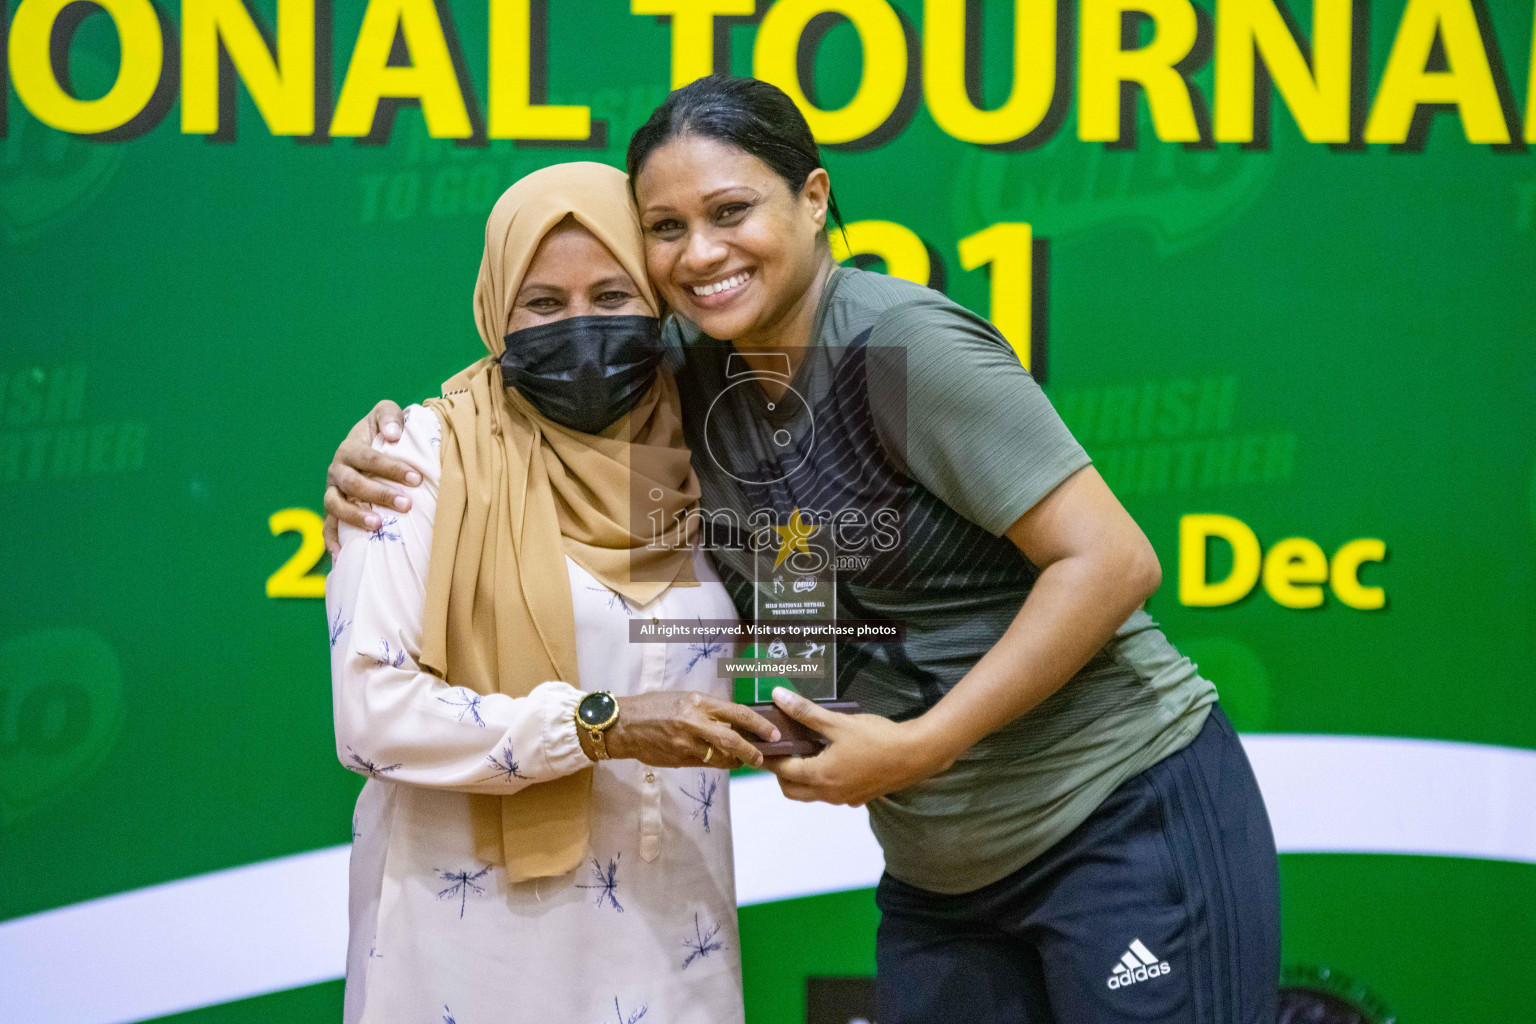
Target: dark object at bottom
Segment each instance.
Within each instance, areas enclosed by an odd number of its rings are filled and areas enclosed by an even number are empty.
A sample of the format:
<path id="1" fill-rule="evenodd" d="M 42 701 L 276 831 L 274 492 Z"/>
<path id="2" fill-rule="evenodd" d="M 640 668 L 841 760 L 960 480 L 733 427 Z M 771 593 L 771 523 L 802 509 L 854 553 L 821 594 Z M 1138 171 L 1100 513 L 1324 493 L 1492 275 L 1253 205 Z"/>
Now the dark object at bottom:
<path id="1" fill-rule="evenodd" d="M 752 744 L 767 757 L 790 756 L 809 756 L 818 753 L 827 743 L 826 738 L 820 733 L 788 717 L 773 702 L 749 704 L 751 709 L 765 718 L 779 730 L 781 738 L 778 742 L 751 740 Z M 844 714 L 854 714 L 860 712 L 857 703 L 849 701 L 818 702 L 818 706 L 826 710 Z"/>
<path id="2" fill-rule="evenodd" d="M 869 1024 L 877 1019 L 875 1013 L 875 983 L 873 977 L 813 977 L 806 978 L 806 1024 Z"/>
<path id="3" fill-rule="evenodd" d="M 1279 992 L 1279 1010 L 1276 1024 L 1394 1024 L 1395 1018 L 1389 1013 L 1383 1017 L 1373 1014 L 1342 995 L 1307 987 L 1282 987 Z"/>

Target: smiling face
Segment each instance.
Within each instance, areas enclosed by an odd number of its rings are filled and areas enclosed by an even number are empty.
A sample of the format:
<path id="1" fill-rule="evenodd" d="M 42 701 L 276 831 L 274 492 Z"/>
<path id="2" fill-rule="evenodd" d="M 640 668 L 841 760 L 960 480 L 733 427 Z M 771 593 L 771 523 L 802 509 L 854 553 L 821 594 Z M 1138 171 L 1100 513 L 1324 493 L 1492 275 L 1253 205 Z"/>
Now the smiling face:
<path id="1" fill-rule="evenodd" d="M 645 238 L 647 267 L 665 302 L 712 337 L 745 346 L 804 344 L 804 340 L 786 336 L 802 323 L 807 334 L 819 290 L 814 286 L 832 261 L 823 235 L 830 188 L 825 170 L 813 170 L 797 196 L 767 163 L 733 145 L 685 133 L 654 150 L 635 178 L 635 194 Z"/>
<path id="2" fill-rule="evenodd" d="M 545 235 L 538 246 L 516 296 L 506 333 L 575 316 L 596 315 L 655 316 L 633 281 L 610 252 L 592 233 L 569 217 Z"/>

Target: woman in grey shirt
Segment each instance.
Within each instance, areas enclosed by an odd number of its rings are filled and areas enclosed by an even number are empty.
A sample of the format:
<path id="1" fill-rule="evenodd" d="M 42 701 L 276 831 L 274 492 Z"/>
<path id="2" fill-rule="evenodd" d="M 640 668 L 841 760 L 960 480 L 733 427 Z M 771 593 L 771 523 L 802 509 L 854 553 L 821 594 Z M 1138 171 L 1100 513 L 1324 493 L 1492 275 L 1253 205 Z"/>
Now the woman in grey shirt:
<path id="1" fill-rule="evenodd" d="M 673 93 L 631 140 L 628 165 L 654 283 L 673 311 L 667 339 L 677 347 L 684 422 L 708 513 L 735 524 L 711 553 L 743 617 L 753 616 L 753 560 L 740 535 L 765 520 L 781 526 L 807 521 L 852 559 L 836 581 L 840 616 L 902 620 L 903 640 L 839 644 L 838 683 L 868 713 L 835 716 L 782 689 L 779 706 L 831 739 L 821 754 L 772 764 L 789 798 L 866 805 L 887 858 L 877 955 L 881 1024 L 939 1020 L 1243 1022 L 1273 1019 L 1279 958 L 1277 866 L 1273 839 L 1252 772 L 1209 684 L 1140 608 L 1162 579 L 1155 553 L 995 329 L 937 292 L 835 264 L 826 237 L 832 187 L 804 119 L 780 90 L 755 80 L 709 77 Z M 347 499 L 393 501 L 395 489 L 357 475 L 360 468 L 398 481 L 405 470 L 367 458 L 357 443 L 394 415 L 381 406 L 337 453 L 326 510 L 349 521 L 360 513 Z"/>

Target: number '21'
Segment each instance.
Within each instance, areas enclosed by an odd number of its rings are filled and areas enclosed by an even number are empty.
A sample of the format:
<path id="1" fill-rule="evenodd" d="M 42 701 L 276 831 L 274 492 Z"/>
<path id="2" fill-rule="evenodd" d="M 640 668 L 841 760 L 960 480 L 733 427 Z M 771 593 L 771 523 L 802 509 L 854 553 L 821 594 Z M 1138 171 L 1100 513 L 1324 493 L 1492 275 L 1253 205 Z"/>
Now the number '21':
<path id="1" fill-rule="evenodd" d="M 288 508 L 273 513 L 269 518 L 269 528 L 274 537 L 294 531 L 301 537 L 299 548 L 266 582 L 266 596 L 273 598 L 323 598 L 325 593 L 325 576 L 313 574 L 325 554 L 323 535 L 323 520 L 319 514 L 307 508 Z"/>
<path id="2" fill-rule="evenodd" d="M 1036 316 L 1036 301 L 1043 311 L 1048 259 L 1034 259 L 1047 243 L 1034 239 L 1030 223 L 998 222 L 958 241 L 958 253 L 962 271 L 986 267 L 989 275 L 989 319 L 1014 349 L 1022 365 L 1043 383 L 1046 351 L 1045 322 Z M 889 221 L 866 220 L 848 224 L 845 232 L 830 232 L 834 257 L 840 261 L 859 255 L 875 256 L 885 262 L 888 275 L 943 289 L 943 281 L 934 281 L 933 253 L 919 235 L 903 225 Z"/>

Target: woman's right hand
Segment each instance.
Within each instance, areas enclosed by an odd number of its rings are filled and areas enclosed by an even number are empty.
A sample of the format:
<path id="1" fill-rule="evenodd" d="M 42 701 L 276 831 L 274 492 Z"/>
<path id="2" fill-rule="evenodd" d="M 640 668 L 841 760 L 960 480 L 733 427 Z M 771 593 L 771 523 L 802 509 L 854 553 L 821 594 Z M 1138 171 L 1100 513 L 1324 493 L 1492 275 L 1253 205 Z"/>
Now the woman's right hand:
<path id="1" fill-rule="evenodd" d="M 388 480 L 414 487 L 421 482 L 421 474 L 409 463 L 373 449 L 372 443 L 377 435 L 394 442 L 402 436 L 404 417 L 402 409 L 391 400 L 383 400 L 352 428 L 338 449 L 327 471 L 327 484 L 323 503 L 325 511 L 324 538 L 327 549 L 334 555 L 339 552 L 338 523 L 343 522 L 362 530 L 378 529 L 380 517 L 364 505 L 380 506 L 406 512 L 410 507 L 410 498 L 399 489 L 389 486 Z"/>
<path id="2" fill-rule="evenodd" d="M 747 734 L 770 742 L 779 739 L 778 730 L 766 719 L 746 706 L 696 691 L 654 691 L 617 699 L 619 719 L 608 731 L 604 741 L 611 758 L 632 758 L 656 767 L 699 767 L 732 768 L 742 764 L 761 768 L 764 756 L 748 741 Z M 590 741 L 583 735 L 584 747 Z"/>

